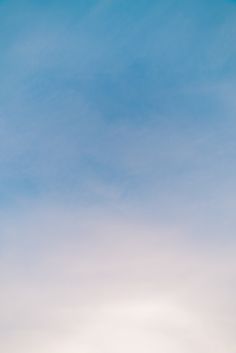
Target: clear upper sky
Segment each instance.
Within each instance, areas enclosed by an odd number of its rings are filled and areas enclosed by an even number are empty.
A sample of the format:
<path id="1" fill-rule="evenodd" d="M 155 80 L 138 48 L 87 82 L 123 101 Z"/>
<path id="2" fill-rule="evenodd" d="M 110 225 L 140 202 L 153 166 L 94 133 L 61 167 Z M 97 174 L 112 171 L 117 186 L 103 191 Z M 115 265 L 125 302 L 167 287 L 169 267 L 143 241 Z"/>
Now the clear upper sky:
<path id="1" fill-rule="evenodd" d="M 229 313 L 236 309 L 231 297 L 235 290 L 235 261 L 231 258 L 235 235 L 236 187 L 236 0 L 134 0 L 20 1 L 6 0 L 0 2 L 0 207 L 1 232 L 0 236 L 2 274 L 7 283 L 4 298 L 12 298 L 4 310 L 5 319 L 0 320 L 0 335 L 3 353 L 121 353 L 142 353 L 147 342 L 152 342 L 148 353 L 212 353 L 234 353 L 235 345 L 232 335 L 233 320 Z M 154 327 L 169 327 L 170 332 L 187 327 L 195 333 L 175 344 L 176 350 L 166 342 L 174 337 L 162 332 L 159 347 L 147 329 L 136 332 L 131 321 L 125 330 L 130 333 L 127 345 L 121 346 L 115 350 L 112 338 L 106 349 L 97 337 L 100 328 L 76 322 L 84 302 L 103 310 L 94 298 L 77 303 L 76 294 L 81 285 L 85 297 L 93 291 L 101 294 L 103 279 L 114 306 L 130 319 L 135 311 L 142 324 L 153 311 L 152 323 L 159 314 L 162 319 Z M 122 320 L 116 312 L 105 309 L 103 333 L 113 335 Z M 83 337 L 99 341 L 97 348 L 84 344 L 74 336 L 67 338 L 75 321 Z M 132 301 L 132 292 L 145 287 L 148 283 L 155 288 L 154 292 L 149 288 L 142 297 L 152 298 L 137 303 Z M 223 338 L 211 345 L 203 331 L 207 321 L 214 326 L 209 334 Z M 130 288 L 126 280 L 133 277 L 136 265 L 141 272 L 144 268 L 150 277 L 141 276 Z M 159 296 L 168 286 L 173 286 L 177 297 L 163 302 Z M 81 240 L 89 260 L 81 263 L 71 249 L 81 249 Z M 54 328 L 64 333 L 65 350 L 54 342 Z M 42 342 L 42 347 L 31 349 L 31 343 L 20 335 L 32 335 L 34 342 Z M 206 286 L 206 298 L 195 299 L 196 287 L 203 290 Z M 57 305 L 51 302 L 51 296 L 57 294 L 57 287 L 63 294 Z M 45 301 L 35 315 L 33 302 L 42 297 Z M 118 259 L 112 257 L 117 239 L 121 241 Z M 215 294 L 216 300 L 212 316 L 206 308 Z M 173 262 L 165 268 L 176 247 L 184 245 L 184 249 L 178 250 Z M 46 329 L 40 312 L 50 311 Z M 73 311 L 69 305 L 71 298 L 77 309 L 72 316 L 62 310 Z M 128 269 L 126 278 L 119 260 L 122 256 Z M 157 275 L 153 268 L 159 267 L 155 261 L 163 264 L 163 273 Z M 69 322 L 63 328 L 56 325 L 57 317 Z M 19 318 L 24 317 L 27 304 L 31 299 L 31 306 L 22 325 Z M 128 291 L 124 302 L 117 304 L 117 296 Z M 17 306 L 18 299 L 11 293 L 19 291 L 23 305 Z M 171 278 L 186 274 L 186 283 Z M 70 293 L 66 290 L 72 277 L 74 282 Z M 143 338 L 137 346 L 133 342 L 138 335 Z M 149 245 L 157 237 L 162 245 Z M 74 269 L 81 266 L 82 280 Z M 84 314 L 87 321 L 92 320 L 90 311 Z M 215 317 L 222 321 L 222 327 L 215 325 Z M 50 263 L 54 263 L 52 272 L 46 270 Z M 114 330 L 109 332 L 110 320 L 114 323 Z M 222 311 L 218 312 L 217 299 L 222 305 Z M 210 249 L 216 245 L 214 260 Z M 200 275 L 196 269 L 200 262 L 202 267 Z M 196 255 L 193 250 L 194 245 L 201 252 Z M 103 266 L 112 270 L 103 274 Z M 9 337 L 15 337 L 15 346 Z M 35 288 L 29 295 L 29 287 Z M 190 267 L 186 273 L 181 269 Z M 222 295 L 220 287 L 226 288 Z M 221 277 L 217 283 L 217 272 Z M 213 282 L 207 287 L 211 277 Z"/>
<path id="2" fill-rule="evenodd" d="M 219 0 L 215 1 L 118 1 L 0 1 L 1 57 L 0 119 L 1 125 L 0 185 L 1 207 L 5 202 L 14 204 L 16 198 L 45 196 L 49 193 L 71 197 L 82 193 L 83 200 L 100 197 L 109 198 L 110 190 L 130 200 L 137 198 L 148 206 L 151 198 L 158 199 L 161 193 L 186 194 L 198 192 L 202 198 L 216 190 L 219 198 L 223 187 L 231 188 L 235 175 L 234 162 L 234 91 L 236 68 L 235 58 L 236 50 L 234 41 L 236 8 L 234 1 Z M 97 187 L 109 190 L 108 195 L 97 195 Z"/>

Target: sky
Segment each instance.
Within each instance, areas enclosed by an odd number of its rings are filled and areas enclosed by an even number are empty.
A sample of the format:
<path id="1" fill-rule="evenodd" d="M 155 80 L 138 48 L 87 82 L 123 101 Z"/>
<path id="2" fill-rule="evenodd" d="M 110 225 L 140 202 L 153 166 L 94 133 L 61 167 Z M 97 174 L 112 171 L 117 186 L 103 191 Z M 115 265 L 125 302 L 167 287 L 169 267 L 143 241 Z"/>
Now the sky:
<path id="1" fill-rule="evenodd" d="M 73 1 L 57 0 L 0 0 L 0 250 L 0 350 L 6 353 L 157 353 L 236 353 L 236 304 L 235 216 L 236 202 L 236 100 L 236 1 L 230 0 L 81 0 Z"/>

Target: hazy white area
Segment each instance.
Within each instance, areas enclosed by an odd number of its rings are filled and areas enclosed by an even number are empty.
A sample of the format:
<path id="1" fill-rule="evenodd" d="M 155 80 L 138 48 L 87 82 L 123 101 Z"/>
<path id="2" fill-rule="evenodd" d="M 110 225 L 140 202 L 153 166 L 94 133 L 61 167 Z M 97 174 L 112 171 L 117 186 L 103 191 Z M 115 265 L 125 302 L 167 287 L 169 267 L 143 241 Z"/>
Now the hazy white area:
<path id="1" fill-rule="evenodd" d="M 236 263 L 233 251 L 226 247 L 210 246 L 187 242 L 185 230 L 161 227 L 125 217 L 115 216 L 108 212 L 98 213 L 91 211 L 82 214 L 76 210 L 66 210 L 53 208 L 23 212 L 2 224 L 2 231 L 6 238 L 4 253 L 1 259 L 0 310 L 0 351 L 6 353 L 154 353 L 234 353 L 236 348 L 235 333 L 235 285 Z"/>

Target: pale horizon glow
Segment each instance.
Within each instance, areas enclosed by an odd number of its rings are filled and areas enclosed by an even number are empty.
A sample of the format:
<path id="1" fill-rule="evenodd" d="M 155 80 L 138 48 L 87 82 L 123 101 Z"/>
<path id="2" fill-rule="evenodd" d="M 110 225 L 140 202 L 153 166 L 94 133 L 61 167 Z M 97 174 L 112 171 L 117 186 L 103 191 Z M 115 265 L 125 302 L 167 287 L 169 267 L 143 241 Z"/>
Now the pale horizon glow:
<path id="1" fill-rule="evenodd" d="M 158 229 L 158 225 L 149 225 L 115 216 L 108 212 L 108 218 L 104 218 L 106 213 L 87 212 L 80 218 L 81 211 L 66 212 L 56 206 L 51 209 L 34 209 L 15 220 L 14 227 L 6 221 L 4 229 L 11 244 L 11 237 L 20 237 L 21 242 L 14 247 L 6 244 L 5 256 L 2 260 L 1 309 L 1 322 L 8 325 L 1 334 L 1 346 L 4 352 L 16 352 L 19 346 L 27 353 L 31 352 L 33 347 L 35 353 L 48 353 L 54 351 L 58 353 L 74 352 L 92 353 L 108 351 L 119 352 L 144 352 L 145 348 L 151 353 L 161 350 L 166 353 L 179 352 L 193 352 L 220 353 L 234 350 L 234 312 L 231 303 L 234 287 L 233 283 L 236 267 L 234 253 L 229 249 L 219 250 L 212 245 L 212 254 L 192 244 L 185 244 L 180 229 Z M 32 234 L 41 234 L 41 239 L 31 243 L 33 253 L 37 248 L 37 256 L 26 255 L 25 240 Z M 55 224 L 55 215 L 59 215 Z M 169 240 L 176 238 L 175 242 Z"/>

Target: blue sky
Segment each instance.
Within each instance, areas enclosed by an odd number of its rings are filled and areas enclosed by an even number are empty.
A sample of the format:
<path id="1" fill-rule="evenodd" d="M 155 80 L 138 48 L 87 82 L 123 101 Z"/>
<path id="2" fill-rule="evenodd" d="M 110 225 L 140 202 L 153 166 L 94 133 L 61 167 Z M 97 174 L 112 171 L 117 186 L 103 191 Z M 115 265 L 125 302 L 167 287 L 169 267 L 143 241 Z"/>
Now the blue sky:
<path id="1" fill-rule="evenodd" d="M 189 209 L 205 217 L 205 207 L 209 209 L 212 217 L 229 212 L 221 207 L 227 194 L 231 201 L 235 172 L 234 163 L 235 125 L 234 121 L 235 57 L 235 5 L 233 1 L 157 1 L 128 1 L 75 2 L 19 2 L 4 1 L 1 5 L 1 26 L 2 40 L 1 73 L 2 81 L 0 98 L 1 102 L 1 207 L 13 207 L 24 199 L 34 200 L 49 198 L 80 204 L 107 203 L 111 206 L 127 207 L 158 216 L 184 218 Z"/>
<path id="2" fill-rule="evenodd" d="M 4 336 L 2 349 L 6 353 L 15 353 L 21 344 L 25 353 L 30 352 L 30 341 L 21 338 L 21 331 L 43 345 L 34 353 L 48 353 L 53 348 L 59 353 L 54 329 L 63 331 L 66 352 L 75 352 L 82 343 L 73 336 L 75 322 L 87 338 L 93 340 L 100 328 L 90 325 L 93 310 L 84 313 L 87 324 L 76 322 L 84 305 L 74 295 L 81 287 L 85 297 L 89 294 L 85 306 L 105 311 L 104 324 L 108 333 L 110 320 L 114 325 L 114 333 L 121 319 L 113 308 L 108 314 L 106 305 L 94 299 L 91 292 L 101 292 L 103 280 L 108 291 L 107 301 L 130 317 L 136 309 L 147 321 L 139 347 L 151 340 L 150 353 L 161 349 L 163 353 L 172 353 L 174 348 L 165 342 L 173 339 L 162 332 L 159 347 L 147 331 L 150 311 L 162 309 L 162 293 L 171 287 L 176 295 L 168 301 L 169 291 L 161 312 L 165 321 L 156 322 L 156 316 L 149 319 L 159 327 L 170 326 L 170 330 L 189 327 L 192 339 L 191 344 L 182 332 L 177 353 L 195 353 L 194 345 L 199 344 L 197 353 L 225 352 L 233 353 L 234 341 L 230 332 L 233 321 L 230 314 L 235 308 L 230 298 L 235 291 L 235 264 L 232 253 L 235 243 L 235 196 L 236 106 L 235 102 L 236 82 L 236 2 L 231 0 L 188 0 L 132 1 L 128 0 L 80 1 L 6 1 L 0 1 L 0 73 L 1 77 L 0 98 L 0 178 L 1 262 L 6 283 L 6 296 L 16 302 L 13 292 L 19 288 L 22 298 L 22 307 L 9 301 L 4 312 L 5 320 L 0 321 L 0 335 Z M 28 300 L 37 301 L 42 294 L 45 301 L 39 311 L 50 311 L 49 327 L 43 328 L 40 312 L 33 314 L 33 303 L 24 324 L 18 320 L 24 316 Z M 125 344 L 116 352 L 112 340 L 106 349 L 100 341 L 98 350 L 88 344 L 81 353 L 128 352 Z M 212 334 L 220 337 L 217 342 L 210 344 L 199 327 L 208 320 L 214 326 Z M 177 271 L 176 276 L 187 267 L 186 282 L 175 282 L 171 274 Z M 209 280 L 206 296 L 198 300 L 194 295 L 196 286 L 202 289 Z M 58 306 L 51 303 L 50 295 L 57 293 L 57 287 L 63 295 L 58 300 Z M 143 297 L 133 304 L 133 291 L 145 289 Z M 132 319 L 127 329 L 131 338 L 137 336 Z M 206 308 L 215 294 L 216 300 L 212 316 Z M 137 353 L 141 352 L 130 337 L 126 344 Z M 67 327 L 57 327 L 57 317 L 69 322 Z M 214 322 L 214 315 L 228 323 L 218 327 Z M 135 276 L 134 265 L 149 276 Z M 72 317 L 67 313 L 74 309 L 69 305 L 72 297 L 76 309 Z M 153 270 L 163 263 L 163 273 L 157 273 Z M 15 338 L 16 346 L 9 341 L 7 332 Z M 125 305 L 116 300 L 123 292 Z M 120 262 L 123 255 L 127 276 Z M 182 312 L 187 322 L 178 322 Z M 189 300 L 189 306 L 184 307 L 185 295 Z M 196 267 L 201 263 L 200 274 Z M 50 263 L 53 268 L 47 272 Z M 196 308 L 200 308 L 199 318 Z M 126 284 L 129 277 L 131 285 Z"/>

